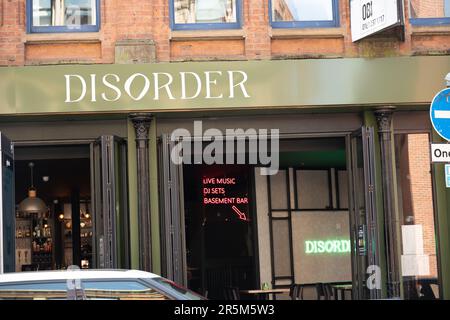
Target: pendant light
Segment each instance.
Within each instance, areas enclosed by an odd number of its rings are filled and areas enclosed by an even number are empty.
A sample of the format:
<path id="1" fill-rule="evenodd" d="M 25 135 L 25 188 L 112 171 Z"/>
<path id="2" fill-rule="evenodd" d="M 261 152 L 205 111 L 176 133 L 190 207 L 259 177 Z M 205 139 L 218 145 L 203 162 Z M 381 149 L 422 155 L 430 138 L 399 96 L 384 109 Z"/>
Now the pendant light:
<path id="1" fill-rule="evenodd" d="M 18 212 L 29 214 L 38 214 L 47 213 L 48 209 L 44 201 L 37 197 L 37 193 L 36 189 L 33 184 L 33 171 L 34 163 L 30 162 L 28 166 L 30 167 L 31 175 L 31 185 L 28 191 L 28 197 L 21 201 L 18 208 Z"/>

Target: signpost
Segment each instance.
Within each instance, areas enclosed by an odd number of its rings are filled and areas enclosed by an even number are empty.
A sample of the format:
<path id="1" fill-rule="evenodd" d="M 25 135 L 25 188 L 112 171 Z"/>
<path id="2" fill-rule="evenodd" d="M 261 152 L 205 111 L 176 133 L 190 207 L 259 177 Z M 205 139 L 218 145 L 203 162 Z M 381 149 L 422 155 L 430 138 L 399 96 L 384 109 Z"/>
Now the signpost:
<path id="1" fill-rule="evenodd" d="M 430 111 L 430 119 L 434 129 L 441 137 L 448 141 L 450 140 L 450 88 L 446 88 L 437 93 L 431 104 Z M 450 144 L 432 144 L 431 147 L 432 162 L 450 162 Z M 450 188 L 450 164 L 445 164 L 445 178 L 446 188 Z"/>
<path id="2" fill-rule="evenodd" d="M 400 24 L 402 20 L 401 7 L 397 0 L 350 0 L 352 41 L 354 42 L 361 39 L 390 27 Z"/>

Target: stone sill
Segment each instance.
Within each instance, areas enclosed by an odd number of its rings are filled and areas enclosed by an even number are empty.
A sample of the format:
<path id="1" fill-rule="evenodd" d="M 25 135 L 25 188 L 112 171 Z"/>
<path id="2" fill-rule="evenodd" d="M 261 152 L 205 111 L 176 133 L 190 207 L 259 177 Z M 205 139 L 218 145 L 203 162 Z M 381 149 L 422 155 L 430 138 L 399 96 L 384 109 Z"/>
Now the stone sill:
<path id="1" fill-rule="evenodd" d="M 434 35 L 450 36 L 450 26 L 411 26 L 411 35 L 414 36 L 436 36 Z"/>
<path id="2" fill-rule="evenodd" d="M 66 64 L 71 65 L 87 65 L 97 64 L 101 63 L 97 60 L 67 59 L 56 59 L 34 60 L 30 60 L 30 59 L 25 62 L 26 67 L 27 66 L 35 66 L 56 65 L 62 65 Z"/>
<path id="3" fill-rule="evenodd" d="M 243 30 L 239 29 L 240 30 L 201 30 L 179 31 L 171 31 L 169 38 L 170 41 L 181 41 L 204 40 L 241 40 L 245 39 L 245 35 Z"/>
<path id="4" fill-rule="evenodd" d="M 270 37 L 273 39 L 298 39 L 307 38 L 330 39 L 344 38 L 344 30 L 341 28 L 314 28 L 300 29 L 288 28 L 282 29 L 276 28 L 272 28 L 270 32 Z"/>
<path id="5" fill-rule="evenodd" d="M 214 62 L 231 61 L 248 61 L 248 58 L 244 56 L 240 55 L 235 55 L 237 56 L 213 56 L 209 57 L 207 56 L 187 57 L 175 57 L 171 58 L 170 62 L 209 62 L 216 61 Z"/>
<path id="6" fill-rule="evenodd" d="M 26 34 L 23 39 L 23 42 L 27 44 L 49 44 L 72 43 L 100 43 L 101 41 L 99 33 L 94 32 L 92 33 L 54 33 L 32 34 Z"/>

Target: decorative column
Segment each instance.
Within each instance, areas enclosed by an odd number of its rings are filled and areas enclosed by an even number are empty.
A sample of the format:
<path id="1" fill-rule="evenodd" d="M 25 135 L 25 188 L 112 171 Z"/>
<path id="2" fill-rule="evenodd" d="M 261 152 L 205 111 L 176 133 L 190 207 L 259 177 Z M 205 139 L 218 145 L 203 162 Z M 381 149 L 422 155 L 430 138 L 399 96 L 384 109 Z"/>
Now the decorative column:
<path id="1" fill-rule="evenodd" d="M 400 297 L 400 267 L 398 245 L 399 238 L 398 235 L 398 229 L 399 223 L 396 210 L 394 197 L 396 188 L 394 181 L 394 172 L 392 140 L 391 138 L 392 134 L 391 128 L 392 126 L 392 116 L 396 107 L 389 106 L 377 109 L 374 112 L 377 122 L 381 153 L 383 208 L 387 258 L 387 277 L 388 275 L 387 289 L 388 297 Z"/>
<path id="2" fill-rule="evenodd" d="M 149 166 L 149 131 L 152 115 L 148 113 L 137 113 L 129 115 L 135 129 L 136 139 L 137 172 L 138 188 L 138 211 L 139 233 L 139 241 L 140 269 L 146 271 L 152 271 L 152 259 L 151 236 L 151 217 L 150 213 Z"/>

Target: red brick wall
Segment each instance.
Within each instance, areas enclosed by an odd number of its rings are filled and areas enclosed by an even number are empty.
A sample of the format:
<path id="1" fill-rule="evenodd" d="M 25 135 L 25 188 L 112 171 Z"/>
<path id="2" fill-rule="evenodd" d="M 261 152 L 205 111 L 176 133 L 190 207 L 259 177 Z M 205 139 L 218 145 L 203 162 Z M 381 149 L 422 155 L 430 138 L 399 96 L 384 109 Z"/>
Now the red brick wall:
<path id="1" fill-rule="evenodd" d="M 427 18 L 444 17 L 444 1 L 440 0 L 411 0 L 411 17 L 418 18 Z"/>
<path id="2" fill-rule="evenodd" d="M 152 39 L 156 45 L 156 61 L 204 60 L 265 59 L 324 57 L 370 57 L 408 55 L 450 54 L 450 27 L 412 27 L 406 18 L 405 42 L 400 41 L 392 31 L 354 43 L 350 39 L 349 0 L 339 0 L 340 10 L 340 28 L 272 30 L 270 26 L 268 0 L 243 0 L 242 20 L 243 26 L 241 30 L 230 30 L 216 31 L 218 38 L 210 35 L 207 31 L 193 31 L 183 34 L 180 41 L 180 32 L 170 31 L 169 0 L 140 1 L 136 0 L 101 0 L 101 31 L 90 35 L 86 42 L 83 34 L 26 34 L 25 0 L 0 0 L 0 66 L 48 63 L 86 62 L 97 63 L 114 63 L 115 41 L 130 39 Z M 405 17 L 409 16 L 409 0 L 405 0 Z M 425 8 L 423 4 L 434 1 L 420 1 L 421 8 Z"/>
<path id="3" fill-rule="evenodd" d="M 424 254 L 429 255 L 430 259 L 430 276 L 437 277 L 437 270 L 436 249 L 433 206 L 432 193 L 432 181 L 430 169 L 431 168 L 429 150 L 429 141 L 428 134 L 409 134 L 407 144 L 409 164 L 409 175 L 410 199 L 412 207 L 412 214 L 414 217 L 414 224 L 423 225 Z"/>

